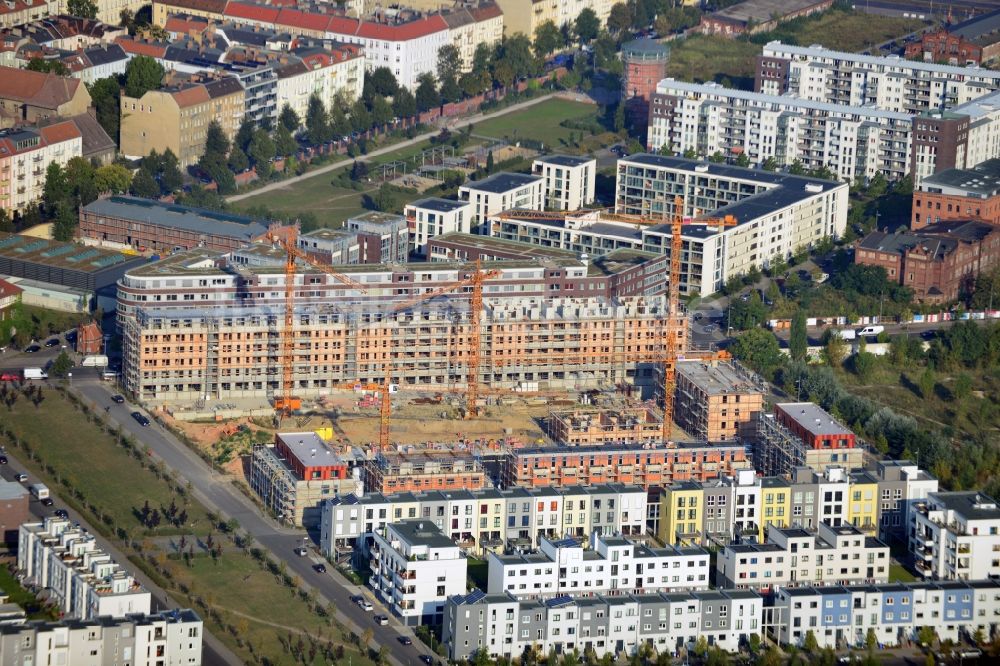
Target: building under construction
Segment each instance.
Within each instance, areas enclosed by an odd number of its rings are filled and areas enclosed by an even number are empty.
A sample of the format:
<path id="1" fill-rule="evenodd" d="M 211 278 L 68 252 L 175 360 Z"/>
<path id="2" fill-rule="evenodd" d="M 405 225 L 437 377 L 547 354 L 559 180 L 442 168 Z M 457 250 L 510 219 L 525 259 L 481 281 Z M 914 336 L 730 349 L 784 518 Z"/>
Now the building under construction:
<path id="1" fill-rule="evenodd" d="M 804 466 L 821 473 L 830 468 L 858 469 L 864 466 L 864 448 L 857 441 L 853 432 L 838 422 L 822 408 L 812 403 L 784 403 L 775 406 L 774 414 L 760 412 L 754 420 L 753 447 L 753 460 L 755 469 L 760 473 L 770 476 L 789 476 L 795 468 Z"/>
<path id="2" fill-rule="evenodd" d="M 471 453 L 461 455 L 453 451 L 421 451 L 410 453 L 376 453 L 365 465 L 364 484 L 366 492 L 388 493 L 459 490 L 478 490 L 487 487 L 487 476 L 481 461 Z"/>
<path id="3" fill-rule="evenodd" d="M 123 336 L 123 384 L 131 396 L 150 404 L 191 404 L 208 400 L 257 399 L 271 402 L 282 387 L 285 278 L 283 267 L 266 264 L 276 254 L 269 245 L 233 252 L 258 254 L 259 264 L 232 262 L 225 254 L 194 250 L 128 272 L 119 283 L 118 320 Z M 298 269 L 294 276 L 292 391 L 300 398 L 316 398 L 357 382 L 383 383 L 389 368 L 392 382 L 404 388 L 440 391 L 465 388 L 470 364 L 470 306 L 467 292 L 445 294 L 409 307 L 407 302 L 468 276 L 477 267 L 466 264 L 427 263 L 398 266 L 356 265 L 335 267 L 352 282 L 348 283 L 309 266 Z M 661 357 L 667 309 L 664 296 L 590 297 L 576 287 L 591 274 L 587 261 L 501 261 L 490 266 L 499 275 L 484 285 L 480 325 L 478 382 L 493 389 L 520 391 L 584 390 L 653 382 L 652 368 Z M 679 349 L 686 347 L 686 325 L 678 327 Z"/>
<path id="4" fill-rule="evenodd" d="M 766 384 L 760 377 L 748 370 L 736 361 L 685 361 L 677 363 L 677 383 L 674 412 L 678 424 L 696 438 L 711 441 L 727 440 L 749 436 L 753 429 L 753 420 L 763 409 Z"/>
<path id="5" fill-rule="evenodd" d="M 610 444 L 662 443 L 662 411 L 646 406 L 637 406 L 618 409 L 580 409 L 552 411 L 546 421 L 547 433 L 557 444 L 571 447 Z"/>

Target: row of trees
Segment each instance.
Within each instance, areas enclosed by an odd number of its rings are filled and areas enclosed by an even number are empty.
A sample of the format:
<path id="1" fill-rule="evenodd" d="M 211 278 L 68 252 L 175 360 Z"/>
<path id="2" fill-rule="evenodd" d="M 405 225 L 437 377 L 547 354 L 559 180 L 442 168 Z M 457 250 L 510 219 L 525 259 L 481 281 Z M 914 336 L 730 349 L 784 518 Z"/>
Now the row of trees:
<path id="1" fill-rule="evenodd" d="M 84 158 L 76 157 L 69 160 L 64 167 L 55 162 L 51 163 L 47 169 L 42 198 L 42 211 L 45 217 L 53 221 L 53 237 L 58 240 L 67 241 L 73 238 L 78 220 L 78 211 L 80 207 L 94 201 L 102 192 L 121 193 L 127 192 L 131 183 L 131 175 L 128 169 L 118 164 L 96 166 Z"/>

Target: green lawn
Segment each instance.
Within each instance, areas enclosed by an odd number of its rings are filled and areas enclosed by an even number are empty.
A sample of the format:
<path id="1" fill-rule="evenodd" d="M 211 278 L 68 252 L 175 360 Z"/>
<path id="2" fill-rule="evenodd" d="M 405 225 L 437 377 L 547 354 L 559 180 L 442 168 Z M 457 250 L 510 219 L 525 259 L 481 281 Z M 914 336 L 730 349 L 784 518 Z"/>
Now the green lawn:
<path id="1" fill-rule="evenodd" d="M 902 582 L 914 582 L 918 579 L 900 564 L 893 563 L 890 564 L 889 577 L 889 583 Z"/>
<path id="2" fill-rule="evenodd" d="M 834 50 L 854 52 L 864 50 L 871 47 L 903 36 L 923 27 L 925 23 L 918 19 L 874 15 L 861 12 L 852 12 L 835 9 L 816 16 L 792 21 L 767 34 L 767 38 L 802 45 L 818 44 Z"/>
<path id="3" fill-rule="evenodd" d="M 29 619 L 35 619 L 54 620 L 58 619 L 58 614 L 53 610 L 46 609 L 33 594 L 24 589 L 6 566 L 0 566 L 0 589 L 7 596 L 10 603 L 16 604 L 24 609 Z"/>
<path id="4" fill-rule="evenodd" d="M 0 407 L 0 418 L 17 439 L 24 441 L 42 462 L 25 460 L 33 476 L 43 474 L 62 495 L 75 495 L 70 501 L 77 506 L 91 509 L 110 532 L 119 527 L 133 533 L 172 534 L 193 528 L 205 529 L 209 522 L 205 511 L 177 488 L 185 482 L 169 482 L 146 467 L 142 467 L 129 451 L 116 444 L 114 435 L 109 435 L 100 425 L 88 420 L 59 391 L 47 390 L 38 408 L 22 396 L 10 410 Z M 145 530 L 133 510 L 140 510 L 147 500 L 152 510 L 167 507 L 173 502 L 187 511 L 189 528 L 174 528 L 164 521 L 154 530 Z"/>
<path id="5" fill-rule="evenodd" d="M 481 560 L 470 557 L 467 560 L 467 575 L 472 584 L 485 591 L 487 589 L 488 577 L 488 561 Z"/>
<path id="6" fill-rule="evenodd" d="M 741 40 L 736 40 L 715 36 L 695 34 L 680 41 L 670 43 L 671 53 L 666 74 L 679 80 L 701 82 L 715 81 L 736 87 L 748 89 L 752 88 L 755 66 L 754 57 L 761 53 L 761 46 Z"/>
<path id="7" fill-rule="evenodd" d="M 55 479 L 63 478 L 83 496 L 69 499 L 95 526 L 103 524 L 113 534 L 118 527 L 131 532 L 137 544 L 134 549 L 119 541 L 134 567 L 137 562 L 181 603 L 196 609 L 206 622 L 206 626 L 245 663 L 255 663 L 254 652 L 267 664 L 329 663 L 322 654 L 327 641 L 343 646 L 352 661 L 360 666 L 371 665 L 350 642 L 349 632 L 315 611 L 314 604 L 283 582 L 283 567 L 267 568 L 220 535 L 207 510 L 193 498 L 186 499 L 175 483 L 157 475 L 128 452 L 57 390 L 49 389 L 38 409 L 21 396 L 10 411 L 0 405 L 0 433 L 13 433 L 20 447 L 4 436 L 0 438 L 27 466 L 30 477 L 44 481 L 66 499 L 71 493 Z M 184 529 L 162 528 L 150 532 L 142 528 L 131 510 L 149 500 L 151 506 L 166 506 L 173 499 L 184 505 L 190 518 Z M 196 556 L 189 565 L 176 557 L 169 538 L 154 538 L 162 534 L 184 534 L 189 544 L 201 543 L 214 531 L 214 539 L 225 547 L 218 561 L 203 555 L 200 546 L 194 545 Z M 302 658 L 295 658 L 287 646 L 289 632 L 295 645 L 301 635 L 306 649 Z M 0 572 L 0 588 L 17 595 L 4 570 Z M 310 642 L 318 646 L 314 658 L 308 659 Z M 300 582 L 289 578 L 294 587 Z"/>
<path id="8" fill-rule="evenodd" d="M 475 124 L 473 131 L 474 135 L 500 139 L 505 138 L 514 142 L 520 137 L 544 142 L 548 146 L 559 147 L 560 142 L 565 142 L 571 133 L 579 135 L 581 131 L 563 127 L 559 124 L 564 120 L 585 120 L 596 118 L 600 107 L 590 104 L 560 99 L 551 99 L 520 111 L 513 112 Z"/>
<path id="9" fill-rule="evenodd" d="M 266 193 L 246 199 L 234 204 L 236 208 L 246 208 L 259 205 L 263 205 L 275 212 L 310 212 L 316 215 L 323 227 L 339 228 L 348 218 L 366 211 L 361 201 L 366 191 L 374 192 L 377 188 L 374 184 L 365 185 L 369 190 L 360 191 L 339 187 L 331 184 L 332 172 L 303 180 Z"/>

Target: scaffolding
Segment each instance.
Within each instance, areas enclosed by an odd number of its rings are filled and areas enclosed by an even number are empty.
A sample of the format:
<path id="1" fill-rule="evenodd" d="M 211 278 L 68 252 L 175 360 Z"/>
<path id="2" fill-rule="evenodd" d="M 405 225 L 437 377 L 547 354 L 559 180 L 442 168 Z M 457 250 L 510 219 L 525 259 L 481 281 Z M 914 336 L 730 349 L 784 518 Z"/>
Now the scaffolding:
<path id="1" fill-rule="evenodd" d="M 803 441 L 784 426 L 771 414 L 761 412 L 756 416 L 753 440 L 753 464 L 758 473 L 768 476 L 779 476 L 790 478 L 792 469 L 805 464 L 806 458 Z"/>
<path id="2" fill-rule="evenodd" d="M 296 493 L 296 480 L 290 469 L 276 453 L 272 445 L 255 445 L 252 451 L 250 477 L 250 487 L 268 510 L 284 522 L 293 523 L 295 515 Z"/>

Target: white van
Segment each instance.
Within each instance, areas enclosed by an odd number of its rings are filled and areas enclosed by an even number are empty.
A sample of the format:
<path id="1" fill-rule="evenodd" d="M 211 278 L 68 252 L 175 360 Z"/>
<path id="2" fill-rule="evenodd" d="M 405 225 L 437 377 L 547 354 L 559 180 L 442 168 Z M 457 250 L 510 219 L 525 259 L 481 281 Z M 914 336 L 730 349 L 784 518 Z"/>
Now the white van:
<path id="1" fill-rule="evenodd" d="M 40 380 L 47 379 L 48 377 L 47 373 L 42 370 L 44 369 L 37 367 L 29 367 L 23 369 L 23 376 L 24 380 Z"/>
<path id="2" fill-rule="evenodd" d="M 109 362 L 108 356 L 102 355 L 92 355 L 84 357 L 81 363 L 81 367 L 107 367 Z"/>
<path id="3" fill-rule="evenodd" d="M 50 498 L 50 492 L 48 488 L 44 484 L 38 483 L 36 484 L 32 484 L 29 489 L 32 495 L 33 495 L 39 500 L 44 500 Z"/>
<path id="4" fill-rule="evenodd" d="M 880 325 L 870 325 L 862 329 L 857 332 L 857 335 L 862 337 L 869 336 L 876 336 L 885 331 L 885 327 Z"/>

